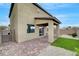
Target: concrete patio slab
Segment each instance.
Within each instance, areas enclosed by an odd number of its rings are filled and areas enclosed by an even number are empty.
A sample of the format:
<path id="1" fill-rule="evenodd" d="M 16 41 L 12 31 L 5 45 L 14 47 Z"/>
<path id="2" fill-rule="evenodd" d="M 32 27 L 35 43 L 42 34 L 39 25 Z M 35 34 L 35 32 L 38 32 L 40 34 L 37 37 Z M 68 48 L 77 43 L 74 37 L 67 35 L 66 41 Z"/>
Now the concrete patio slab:
<path id="1" fill-rule="evenodd" d="M 61 48 L 53 46 L 48 46 L 46 49 L 42 50 L 40 54 L 38 55 L 41 56 L 75 56 L 75 53 L 71 51 L 63 49 L 64 48 Z"/>

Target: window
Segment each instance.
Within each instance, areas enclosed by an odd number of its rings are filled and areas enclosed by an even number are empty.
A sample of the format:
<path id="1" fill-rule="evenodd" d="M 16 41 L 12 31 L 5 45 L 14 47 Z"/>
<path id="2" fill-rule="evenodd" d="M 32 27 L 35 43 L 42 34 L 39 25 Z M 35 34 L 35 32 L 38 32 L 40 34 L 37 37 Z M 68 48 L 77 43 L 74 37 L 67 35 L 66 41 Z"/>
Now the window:
<path id="1" fill-rule="evenodd" d="M 27 27 L 27 33 L 34 33 L 35 31 L 35 26 L 32 24 L 27 24 L 28 29 Z"/>

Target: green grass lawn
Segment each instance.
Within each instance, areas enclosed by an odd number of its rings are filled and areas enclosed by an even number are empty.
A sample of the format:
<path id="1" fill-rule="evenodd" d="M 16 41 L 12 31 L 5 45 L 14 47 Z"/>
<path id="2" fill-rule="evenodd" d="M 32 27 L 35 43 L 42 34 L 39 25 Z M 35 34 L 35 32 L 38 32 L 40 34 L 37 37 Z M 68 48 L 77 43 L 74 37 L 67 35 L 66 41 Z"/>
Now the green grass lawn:
<path id="1" fill-rule="evenodd" d="M 79 40 L 72 39 L 68 38 L 58 38 L 57 40 L 52 43 L 51 44 L 51 45 L 59 47 L 64 48 L 68 50 L 75 51 L 78 53 L 79 51 Z"/>

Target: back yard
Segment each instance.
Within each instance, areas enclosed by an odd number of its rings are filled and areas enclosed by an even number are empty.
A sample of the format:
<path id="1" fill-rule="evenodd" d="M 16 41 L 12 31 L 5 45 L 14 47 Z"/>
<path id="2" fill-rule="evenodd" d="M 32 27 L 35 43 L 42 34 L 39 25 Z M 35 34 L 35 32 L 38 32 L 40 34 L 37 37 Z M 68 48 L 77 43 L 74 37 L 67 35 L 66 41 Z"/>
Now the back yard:
<path id="1" fill-rule="evenodd" d="M 59 47 L 69 50 L 76 52 L 79 54 L 79 40 L 67 38 L 60 38 L 62 37 L 59 38 L 53 43 L 50 44 L 57 47 Z"/>

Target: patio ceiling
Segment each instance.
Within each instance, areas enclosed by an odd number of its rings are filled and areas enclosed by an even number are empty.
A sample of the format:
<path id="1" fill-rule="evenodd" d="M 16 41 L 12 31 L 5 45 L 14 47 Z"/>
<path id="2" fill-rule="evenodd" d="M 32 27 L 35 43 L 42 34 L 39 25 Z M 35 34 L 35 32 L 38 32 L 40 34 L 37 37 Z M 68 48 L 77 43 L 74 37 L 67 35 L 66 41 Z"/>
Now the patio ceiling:
<path id="1" fill-rule="evenodd" d="M 55 20 L 53 17 L 35 17 L 35 20 L 51 20 L 55 22 L 56 24 L 60 24 L 56 21 Z"/>
<path id="2" fill-rule="evenodd" d="M 39 26 L 43 26 L 41 25 L 46 26 L 48 26 L 48 21 L 51 20 L 54 22 L 54 25 L 58 25 L 59 23 L 55 21 L 54 21 L 52 17 L 35 17 L 36 24 Z M 46 20 L 46 21 L 45 22 L 45 20 Z"/>

